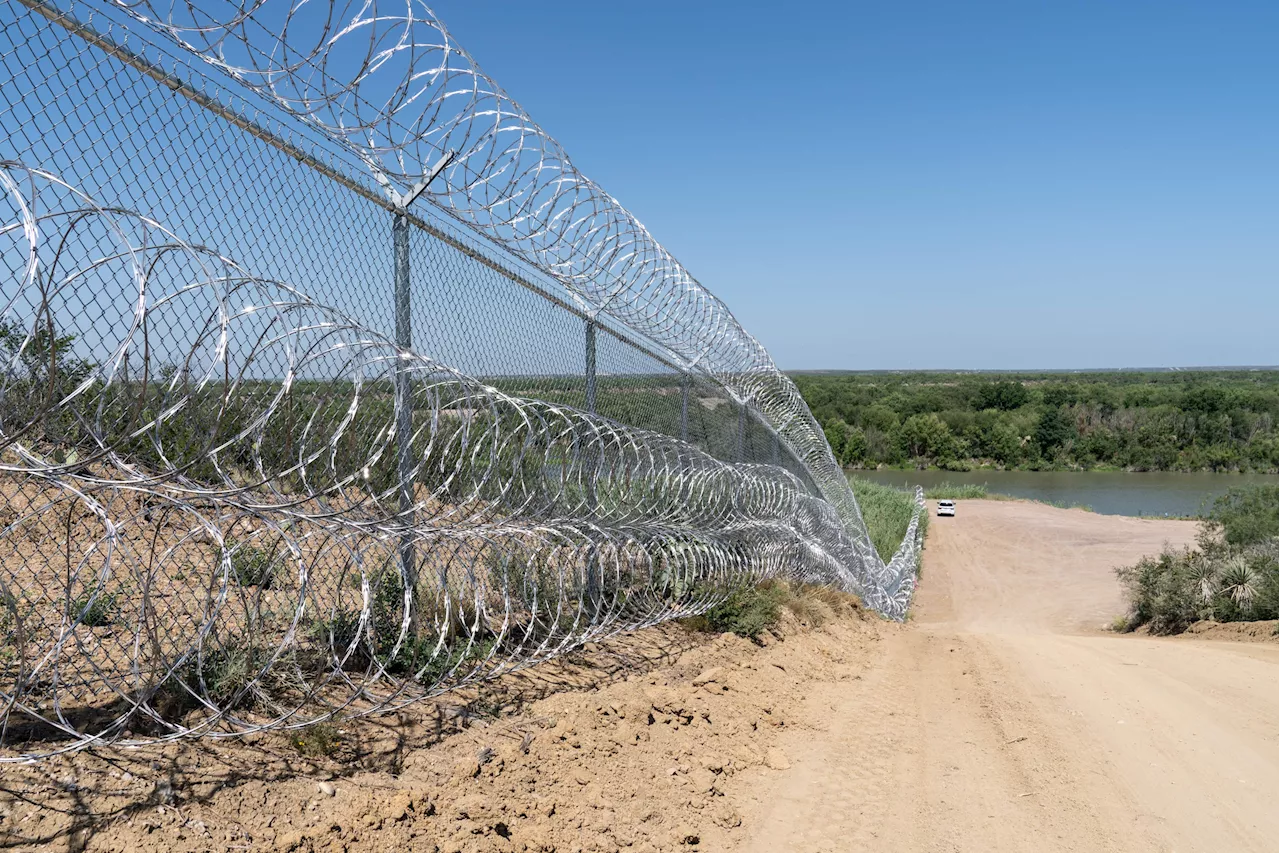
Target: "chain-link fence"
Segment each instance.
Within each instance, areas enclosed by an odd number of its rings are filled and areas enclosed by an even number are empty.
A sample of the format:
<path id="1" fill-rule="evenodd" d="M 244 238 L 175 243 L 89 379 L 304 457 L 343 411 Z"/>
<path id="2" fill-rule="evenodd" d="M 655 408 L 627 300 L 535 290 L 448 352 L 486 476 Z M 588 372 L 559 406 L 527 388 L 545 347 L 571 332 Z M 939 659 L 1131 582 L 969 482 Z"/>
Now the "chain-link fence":
<path id="1" fill-rule="evenodd" d="M 893 619 L 905 614 L 919 557 L 918 511 L 900 551 L 887 563 L 876 554 L 848 485 L 800 396 L 758 343 L 615 201 L 574 169 L 562 150 L 459 49 L 428 9 L 415 3 L 163 2 L 8 0 L 1 8 L 0 270 L 5 274 L 0 340 L 0 696 L 6 704 L 0 740 L 15 758 L 110 741 L 136 742 L 192 734 L 233 734 L 388 708 L 548 657 L 590 639 L 704 611 L 736 588 L 773 576 L 839 586 Z"/>

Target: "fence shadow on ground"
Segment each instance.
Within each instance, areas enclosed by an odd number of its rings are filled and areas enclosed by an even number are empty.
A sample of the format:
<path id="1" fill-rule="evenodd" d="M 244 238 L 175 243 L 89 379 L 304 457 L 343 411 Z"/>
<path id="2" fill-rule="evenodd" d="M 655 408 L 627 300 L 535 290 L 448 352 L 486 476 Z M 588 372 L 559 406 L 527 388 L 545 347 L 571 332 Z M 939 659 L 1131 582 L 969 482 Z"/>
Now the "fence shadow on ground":
<path id="1" fill-rule="evenodd" d="M 77 851 L 85 849 L 96 833 L 119 821 L 140 822 L 145 831 L 153 814 L 212 801 L 217 795 L 251 781 L 272 784 L 301 779 L 335 781 L 366 773 L 400 774 L 407 758 L 475 725 L 490 728 L 495 737 L 521 741 L 549 721 L 527 715 L 534 703 L 557 693 L 590 691 L 670 664 L 708 638 L 678 625 L 665 625 L 587 645 L 561 657 L 389 713 L 331 723 L 334 742 L 314 753 L 308 730 L 281 731 L 222 739 L 203 737 L 127 750 L 113 747 L 90 749 L 23 765 L 8 765 L 0 779 L 0 849 L 44 848 Z M 190 818 L 182 824 L 193 832 L 205 831 L 200 822 Z M 441 774 L 453 773 L 453 767 L 441 766 Z"/>

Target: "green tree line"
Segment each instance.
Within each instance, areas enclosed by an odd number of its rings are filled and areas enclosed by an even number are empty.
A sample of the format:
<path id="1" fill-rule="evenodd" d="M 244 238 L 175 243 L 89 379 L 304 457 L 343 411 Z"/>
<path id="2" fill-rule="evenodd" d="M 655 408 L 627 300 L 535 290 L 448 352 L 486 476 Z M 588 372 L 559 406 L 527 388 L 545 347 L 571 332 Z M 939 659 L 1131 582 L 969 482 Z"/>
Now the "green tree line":
<path id="1" fill-rule="evenodd" d="M 891 374 L 796 374 L 792 376 L 842 464 L 847 467 L 910 466 L 964 470 L 974 467 L 1038 470 L 1109 469 L 1144 471 L 1277 471 L 1277 384 L 1280 377 L 1275 370 L 1127 372 L 1048 374 L 895 373 Z"/>

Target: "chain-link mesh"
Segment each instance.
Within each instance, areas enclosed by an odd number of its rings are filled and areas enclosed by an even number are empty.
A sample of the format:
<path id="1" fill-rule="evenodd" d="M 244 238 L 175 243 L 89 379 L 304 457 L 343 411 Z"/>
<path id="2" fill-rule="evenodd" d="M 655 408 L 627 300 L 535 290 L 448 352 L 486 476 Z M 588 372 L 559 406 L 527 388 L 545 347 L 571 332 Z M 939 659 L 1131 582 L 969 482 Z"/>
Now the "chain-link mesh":
<path id="1" fill-rule="evenodd" d="M 0 694 L 6 706 L 0 740 L 19 758 L 109 741 L 239 733 L 385 709 L 549 657 L 583 641 L 707 610 L 734 589 L 774 576 L 841 587 L 893 619 L 905 614 L 919 557 L 918 510 L 900 550 L 887 564 L 875 553 L 848 485 L 796 389 L 753 338 L 621 206 L 574 170 L 563 151 L 460 50 L 428 9 L 416 4 L 128 3 L 12 0 L 1 7 L 0 255 L 4 277 L 0 340 Z"/>

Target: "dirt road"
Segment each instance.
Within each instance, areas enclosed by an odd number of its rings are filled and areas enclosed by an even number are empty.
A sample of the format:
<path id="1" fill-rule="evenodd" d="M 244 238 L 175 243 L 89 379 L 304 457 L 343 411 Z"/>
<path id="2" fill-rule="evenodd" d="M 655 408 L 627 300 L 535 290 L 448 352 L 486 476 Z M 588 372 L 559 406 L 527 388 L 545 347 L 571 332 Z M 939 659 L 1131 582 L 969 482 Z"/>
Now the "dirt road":
<path id="1" fill-rule="evenodd" d="M 1158 551 L 1163 542 L 1190 543 L 1196 530 L 1191 522 L 1131 520 L 1027 503 L 965 501 L 955 519 L 932 519 L 914 621 L 886 639 L 883 653 L 857 681 L 817 685 L 806 701 L 805 716 L 821 729 L 790 732 L 781 745 L 791 764 L 783 773 L 761 774 L 736 795 L 738 811 L 754 816 L 738 849 L 755 853 L 782 851 L 1273 851 L 1277 850 L 1277 645 L 1271 643 L 1242 644 L 1105 635 L 1098 628 L 1123 609 L 1111 568 Z"/>

